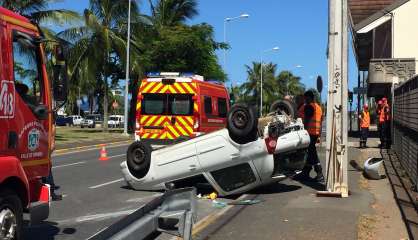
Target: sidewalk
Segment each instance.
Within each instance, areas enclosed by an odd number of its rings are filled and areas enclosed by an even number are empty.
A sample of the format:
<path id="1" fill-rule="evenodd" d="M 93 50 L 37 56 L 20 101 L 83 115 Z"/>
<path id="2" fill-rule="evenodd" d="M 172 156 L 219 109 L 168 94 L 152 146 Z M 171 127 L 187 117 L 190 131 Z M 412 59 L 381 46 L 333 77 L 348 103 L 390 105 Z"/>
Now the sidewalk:
<path id="1" fill-rule="evenodd" d="M 290 179 L 278 184 L 259 189 L 250 194 L 265 201 L 257 205 L 249 206 L 244 208 L 222 224 L 209 235 L 209 239 L 350 239 L 359 239 L 363 240 L 376 239 L 407 239 L 408 235 L 390 189 L 388 179 L 371 181 L 364 178 L 361 172 L 352 167 L 361 166 L 368 157 L 379 153 L 376 139 L 370 139 L 369 144 L 372 148 L 361 150 L 357 148 L 358 143 L 351 141 L 349 151 L 349 160 L 354 166 L 349 165 L 349 186 L 351 194 L 348 198 L 336 198 L 316 197 L 316 191 L 324 187 L 320 185 L 301 183 Z M 321 160 L 325 159 L 325 151 L 322 147 L 319 153 Z M 196 239 L 207 239 L 203 235 Z"/>

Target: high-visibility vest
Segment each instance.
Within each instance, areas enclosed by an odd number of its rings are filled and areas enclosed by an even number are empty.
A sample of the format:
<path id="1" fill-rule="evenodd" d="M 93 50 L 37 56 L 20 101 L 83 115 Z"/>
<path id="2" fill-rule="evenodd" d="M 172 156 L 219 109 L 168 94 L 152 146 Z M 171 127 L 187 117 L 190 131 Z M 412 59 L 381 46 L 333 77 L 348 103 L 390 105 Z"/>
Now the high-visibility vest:
<path id="1" fill-rule="evenodd" d="M 361 122 L 360 123 L 360 127 L 363 128 L 369 128 L 370 126 L 370 115 L 368 111 L 363 111 L 362 114 Z"/>
<path id="2" fill-rule="evenodd" d="M 304 121 L 304 126 L 307 131 L 308 131 L 309 135 L 314 136 L 319 136 L 321 132 L 322 109 L 317 103 L 312 103 L 310 104 L 314 109 L 314 114 L 312 118 L 308 121 L 305 121 L 305 118 Z M 305 114 L 304 115 L 305 110 L 304 109 L 306 105 L 304 105 L 299 113 L 302 117 L 303 119 Z"/>
<path id="3" fill-rule="evenodd" d="M 386 103 L 386 105 L 383 105 L 380 111 L 379 118 L 379 123 L 384 123 L 385 121 L 389 121 L 390 119 L 389 107 Z"/>

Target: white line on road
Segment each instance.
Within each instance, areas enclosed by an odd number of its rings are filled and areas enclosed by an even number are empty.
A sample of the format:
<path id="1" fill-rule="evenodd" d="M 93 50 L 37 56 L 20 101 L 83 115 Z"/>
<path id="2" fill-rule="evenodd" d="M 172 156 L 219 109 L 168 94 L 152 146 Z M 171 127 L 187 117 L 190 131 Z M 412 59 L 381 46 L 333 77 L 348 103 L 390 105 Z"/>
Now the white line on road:
<path id="1" fill-rule="evenodd" d="M 124 156 L 127 154 L 120 154 L 118 155 L 110 156 L 107 158 L 114 158 Z"/>
<path id="2" fill-rule="evenodd" d="M 64 167 L 70 166 L 83 164 L 87 162 L 83 161 L 80 161 L 82 162 L 76 162 L 74 163 L 61 165 L 53 166 L 52 169 Z"/>
<path id="3" fill-rule="evenodd" d="M 89 187 L 89 189 L 94 189 L 109 185 L 115 183 L 120 182 L 124 180 L 123 178 L 119 178 L 121 179 L 117 179 L 112 181 L 97 185 Z"/>

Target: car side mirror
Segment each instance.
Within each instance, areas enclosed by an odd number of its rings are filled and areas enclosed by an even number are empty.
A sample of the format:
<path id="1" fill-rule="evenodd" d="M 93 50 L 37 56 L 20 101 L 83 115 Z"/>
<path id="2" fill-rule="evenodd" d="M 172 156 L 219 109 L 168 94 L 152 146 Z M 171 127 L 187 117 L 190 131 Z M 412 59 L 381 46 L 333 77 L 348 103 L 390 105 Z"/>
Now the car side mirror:
<path id="1" fill-rule="evenodd" d="M 40 105 L 36 106 L 33 110 L 34 115 L 40 120 L 47 120 L 48 118 L 48 110 L 47 106 L 43 105 Z"/>
<path id="2" fill-rule="evenodd" d="M 54 55 L 53 78 L 53 93 L 55 101 L 61 102 L 65 102 L 67 100 L 68 90 L 68 76 L 67 67 L 65 59 L 64 48 L 61 46 L 56 46 L 54 51 Z"/>

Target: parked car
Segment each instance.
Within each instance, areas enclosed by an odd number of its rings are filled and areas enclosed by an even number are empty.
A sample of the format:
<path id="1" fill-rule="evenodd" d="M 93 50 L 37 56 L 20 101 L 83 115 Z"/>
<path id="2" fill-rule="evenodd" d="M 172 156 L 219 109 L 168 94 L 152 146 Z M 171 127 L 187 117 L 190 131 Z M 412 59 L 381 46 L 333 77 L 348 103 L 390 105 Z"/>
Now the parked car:
<path id="1" fill-rule="evenodd" d="M 120 115 L 111 115 L 109 116 L 108 125 L 111 129 L 112 128 L 122 127 L 124 124 L 124 116 Z"/>
<path id="2" fill-rule="evenodd" d="M 257 120 L 255 112 L 243 104 L 237 104 L 232 107 L 228 114 L 226 128 L 213 132 L 176 144 L 153 151 L 146 142 L 137 141 L 130 145 L 127 152 L 127 160 L 121 163 L 121 170 L 128 185 L 137 190 L 155 190 L 170 189 L 182 183 L 187 179 L 194 178 L 205 179 L 221 196 L 230 195 L 244 192 L 261 185 L 280 181 L 288 177 L 299 173 L 305 164 L 310 138 L 300 118 L 296 120 L 282 111 L 277 111 L 261 121 Z M 291 106 L 288 104 L 279 104 L 278 108 Z"/>
<path id="3" fill-rule="evenodd" d="M 82 121 L 85 120 L 79 115 L 72 115 L 68 117 L 71 118 L 72 118 L 72 125 L 76 126 L 80 126 Z"/>
<path id="4" fill-rule="evenodd" d="M 90 128 L 95 128 L 97 124 L 101 124 L 103 123 L 103 119 L 102 115 L 98 114 L 89 114 L 91 115 L 87 115 L 85 119 L 81 122 L 81 128 L 87 127 Z"/>
<path id="5" fill-rule="evenodd" d="M 72 118 L 66 116 L 60 115 L 58 115 L 55 120 L 56 127 L 57 126 L 69 126 L 73 124 L 72 119 Z"/>

